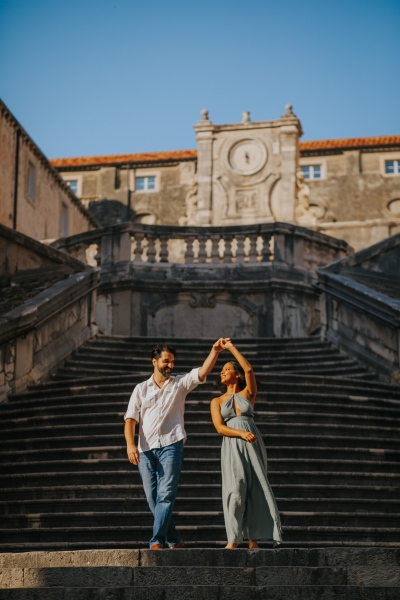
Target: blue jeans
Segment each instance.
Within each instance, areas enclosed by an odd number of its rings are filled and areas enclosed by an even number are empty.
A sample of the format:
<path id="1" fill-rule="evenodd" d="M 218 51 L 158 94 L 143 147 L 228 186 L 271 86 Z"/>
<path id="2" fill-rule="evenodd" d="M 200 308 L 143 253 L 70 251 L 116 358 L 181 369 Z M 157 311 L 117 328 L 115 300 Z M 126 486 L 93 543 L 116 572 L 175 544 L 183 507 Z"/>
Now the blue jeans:
<path id="1" fill-rule="evenodd" d="M 140 453 L 139 471 L 142 479 L 144 489 L 149 507 L 154 517 L 153 536 L 150 541 L 150 547 L 155 544 L 172 546 L 183 540 L 172 521 L 172 514 L 176 497 L 183 460 L 183 440 L 161 448 L 156 448 Z"/>

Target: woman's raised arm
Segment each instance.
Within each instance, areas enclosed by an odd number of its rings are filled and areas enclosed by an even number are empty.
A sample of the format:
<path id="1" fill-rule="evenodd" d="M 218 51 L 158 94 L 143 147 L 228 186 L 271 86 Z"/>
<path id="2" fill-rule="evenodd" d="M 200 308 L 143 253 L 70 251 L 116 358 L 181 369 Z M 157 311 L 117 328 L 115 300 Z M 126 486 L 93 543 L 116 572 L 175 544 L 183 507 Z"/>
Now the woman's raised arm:
<path id="1" fill-rule="evenodd" d="M 230 351 L 237 361 L 245 373 L 246 386 L 249 396 L 249 398 L 253 404 L 256 397 L 257 391 L 257 384 L 253 369 L 250 363 L 234 345 L 230 340 L 223 343 L 223 348 Z"/>

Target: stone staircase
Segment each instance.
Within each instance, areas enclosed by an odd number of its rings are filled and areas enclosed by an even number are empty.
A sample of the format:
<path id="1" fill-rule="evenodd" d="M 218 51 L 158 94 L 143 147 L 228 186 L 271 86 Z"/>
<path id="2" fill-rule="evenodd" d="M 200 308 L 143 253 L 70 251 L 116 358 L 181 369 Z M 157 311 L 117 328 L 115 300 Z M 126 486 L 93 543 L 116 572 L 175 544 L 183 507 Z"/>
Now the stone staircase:
<path id="1" fill-rule="evenodd" d="M 151 374 L 150 351 L 155 339 L 99 337 L 75 352 L 51 381 L 14 396 L 1 406 L 0 467 L 0 600 L 13 600 L 226 600 L 249 598 L 260 600 L 391 600 L 400 597 L 400 452 L 399 448 L 400 388 L 376 381 L 376 376 L 318 338 L 241 340 L 239 346 L 254 365 L 260 385 L 256 418 L 269 453 L 269 474 L 283 522 L 284 545 L 276 550 L 263 543 L 263 550 L 226 550 L 221 501 L 220 462 L 221 440 L 212 427 L 208 402 L 215 393 L 210 380 L 188 396 L 186 411 L 187 444 L 175 519 L 189 547 L 185 550 L 155 552 L 147 549 L 152 523 L 136 467 L 127 462 L 123 431 L 123 417 L 133 385 Z M 199 366 L 211 347 L 211 340 L 192 343 L 183 339 L 173 341 L 178 349 L 176 372 Z M 224 353 L 215 369 L 215 373 L 230 356 Z"/>
<path id="2" fill-rule="evenodd" d="M 374 375 L 318 338 L 241 340 L 238 345 L 252 363 L 260 383 L 256 419 L 265 440 L 269 458 L 269 476 L 282 518 L 285 547 L 384 546 L 400 547 L 400 387 L 378 382 Z M 137 469 L 127 461 L 123 432 L 123 416 L 134 384 L 151 375 L 150 350 L 156 339 L 99 337 L 73 354 L 52 380 L 13 397 L 0 407 L 1 420 L 0 515 L 1 538 L 0 551 L 7 552 L 50 550 L 115 549 L 146 548 L 151 535 L 152 518 L 147 507 Z M 184 466 L 175 510 L 177 523 L 189 547 L 218 548 L 226 543 L 221 504 L 220 451 L 221 440 L 211 424 L 208 401 L 216 393 L 209 382 L 188 395 L 186 410 L 187 441 Z M 202 363 L 211 346 L 211 341 L 173 340 L 177 348 L 176 372 L 183 372 Z M 215 369 L 215 374 L 230 355 L 224 352 Z"/>
<path id="3" fill-rule="evenodd" d="M 100 550 L 57 552 L 38 552 L 14 554 L 0 554 L 0 599 L 5 600 L 177 600 L 240 600 L 251 598 L 255 600 L 394 600 L 400 597 L 400 580 L 399 551 L 392 548 L 359 549 L 353 548 L 286 549 L 281 548 L 252 551 L 240 549 L 234 551 L 218 549 L 192 549 L 160 552 L 147 550 Z"/>

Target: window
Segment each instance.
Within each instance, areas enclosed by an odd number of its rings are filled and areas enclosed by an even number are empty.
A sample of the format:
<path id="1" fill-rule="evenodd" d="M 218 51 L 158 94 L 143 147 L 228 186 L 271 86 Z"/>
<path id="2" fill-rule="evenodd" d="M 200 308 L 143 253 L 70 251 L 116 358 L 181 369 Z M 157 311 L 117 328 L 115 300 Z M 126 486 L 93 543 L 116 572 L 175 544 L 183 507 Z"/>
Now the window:
<path id="1" fill-rule="evenodd" d="M 61 206 L 61 236 L 64 237 L 68 236 L 69 230 L 69 222 L 68 224 L 69 218 L 69 210 L 67 205 L 63 202 Z"/>
<path id="2" fill-rule="evenodd" d="M 76 196 L 78 192 L 78 181 L 76 180 L 66 180 L 66 183 L 71 190 Z"/>
<path id="3" fill-rule="evenodd" d="M 385 163 L 385 173 L 391 175 L 400 174 L 400 160 L 386 160 Z"/>
<path id="4" fill-rule="evenodd" d="M 27 191 L 28 196 L 30 200 L 35 201 L 36 195 L 36 169 L 34 164 L 30 162 L 29 161 L 28 168 Z"/>
<path id="5" fill-rule="evenodd" d="M 322 169 L 321 165 L 309 165 L 305 166 L 301 166 L 301 170 L 303 171 L 305 179 L 307 180 L 311 180 L 322 179 Z"/>
<path id="6" fill-rule="evenodd" d="M 154 176 L 147 176 L 143 177 L 136 177 L 135 180 L 135 190 L 138 191 L 148 191 L 155 190 L 156 188 L 156 177 Z"/>

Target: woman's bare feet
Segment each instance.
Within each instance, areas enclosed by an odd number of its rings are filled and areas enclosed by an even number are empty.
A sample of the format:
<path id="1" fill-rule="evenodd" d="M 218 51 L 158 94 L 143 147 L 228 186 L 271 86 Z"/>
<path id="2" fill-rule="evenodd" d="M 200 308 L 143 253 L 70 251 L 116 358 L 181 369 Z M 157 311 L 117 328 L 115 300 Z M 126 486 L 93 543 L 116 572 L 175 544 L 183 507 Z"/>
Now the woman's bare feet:
<path id="1" fill-rule="evenodd" d="M 230 542 L 224 547 L 227 549 L 234 549 L 238 547 L 238 545 L 239 544 Z"/>
<path id="2" fill-rule="evenodd" d="M 249 549 L 258 549 L 260 548 L 258 544 L 255 540 L 250 540 L 249 543 Z"/>

